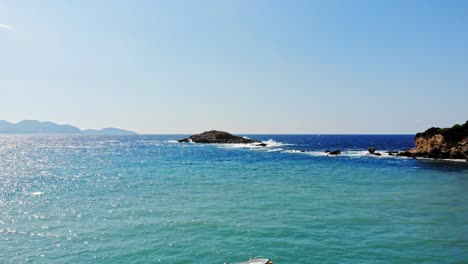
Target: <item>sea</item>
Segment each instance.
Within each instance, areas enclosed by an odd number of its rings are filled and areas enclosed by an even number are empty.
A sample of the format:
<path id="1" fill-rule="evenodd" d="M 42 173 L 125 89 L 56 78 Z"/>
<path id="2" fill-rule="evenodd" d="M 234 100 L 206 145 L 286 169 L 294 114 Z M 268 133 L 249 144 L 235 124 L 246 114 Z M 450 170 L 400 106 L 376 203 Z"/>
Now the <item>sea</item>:
<path id="1" fill-rule="evenodd" d="M 468 162 L 423 160 L 390 156 L 384 152 L 414 147 L 414 135 L 243 135 L 266 142 L 267 146 L 179 143 L 175 141 L 188 135 L 86 136 L 71 136 L 1 135 L 0 140 L 0 263 L 238 263 L 261 256 L 271 259 L 275 264 L 286 263 L 468 263 Z M 375 146 L 382 156 L 368 155 L 368 146 Z M 323 151 L 341 149 L 342 155 L 329 156 Z"/>

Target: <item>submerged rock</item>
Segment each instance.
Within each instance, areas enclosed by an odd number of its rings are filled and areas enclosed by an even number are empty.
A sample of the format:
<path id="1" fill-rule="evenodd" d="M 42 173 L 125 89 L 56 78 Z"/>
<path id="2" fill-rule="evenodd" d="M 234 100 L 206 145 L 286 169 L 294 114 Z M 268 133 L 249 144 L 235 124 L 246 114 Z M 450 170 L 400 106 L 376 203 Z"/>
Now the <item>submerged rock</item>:
<path id="1" fill-rule="evenodd" d="M 229 133 L 223 131 L 211 130 L 212 131 L 207 131 L 200 134 L 196 134 L 186 138 L 178 140 L 178 142 L 183 142 L 206 143 L 211 143 L 232 144 L 253 144 L 257 143 L 259 147 L 260 146 L 266 146 L 266 144 L 258 140 L 250 139 L 238 136 L 233 135 Z"/>

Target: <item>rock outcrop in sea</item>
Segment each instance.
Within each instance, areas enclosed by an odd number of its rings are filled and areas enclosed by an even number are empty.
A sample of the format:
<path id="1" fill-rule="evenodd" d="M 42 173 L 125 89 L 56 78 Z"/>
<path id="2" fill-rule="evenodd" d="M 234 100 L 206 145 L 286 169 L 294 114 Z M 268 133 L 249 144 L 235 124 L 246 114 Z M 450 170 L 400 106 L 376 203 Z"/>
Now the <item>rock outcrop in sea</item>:
<path id="1" fill-rule="evenodd" d="M 207 131 L 200 134 L 196 134 L 191 136 L 187 138 L 178 140 L 178 142 L 183 142 L 206 143 L 211 143 L 232 144 L 255 144 L 259 146 L 266 146 L 266 144 L 258 140 L 251 139 L 243 137 L 233 135 L 229 133 L 223 131 L 211 130 L 212 131 Z"/>
<path id="2" fill-rule="evenodd" d="M 377 156 L 381 156 L 382 154 L 378 152 L 376 152 L 376 148 L 373 146 L 369 147 L 368 150 L 369 154 Z"/>
<path id="3" fill-rule="evenodd" d="M 341 155 L 341 151 L 339 150 L 334 150 L 332 151 L 328 150 L 324 152 L 328 154 L 326 155 Z"/>
<path id="4" fill-rule="evenodd" d="M 403 156 L 416 158 L 420 157 L 422 158 L 445 159 L 464 159 L 468 161 L 468 120 L 462 125 L 455 125 L 450 128 L 443 128 L 433 127 L 421 133 L 416 134 L 415 139 L 415 148 L 399 152 L 397 156 Z"/>

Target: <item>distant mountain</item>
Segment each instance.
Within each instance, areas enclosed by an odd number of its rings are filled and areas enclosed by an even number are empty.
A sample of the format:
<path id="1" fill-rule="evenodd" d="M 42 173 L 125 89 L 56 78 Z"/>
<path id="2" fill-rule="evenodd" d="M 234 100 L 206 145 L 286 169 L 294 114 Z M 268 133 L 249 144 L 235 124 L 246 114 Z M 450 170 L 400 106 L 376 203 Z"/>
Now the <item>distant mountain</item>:
<path id="1" fill-rule="evenodd" d="M 84 134 L 95 135 L 136 135 L 137 133 L 132 131 L 116 128 L 104 128 L 100 130 L 90 129 L 88 129 L 83 131 Z"/>
<path id="2" fill-rule="evenodd" d="M 74 126 L 63 124 L 65 125 L 61 125 L 51 122 L 43 122 L 35 120 L 24 120 L 16 124 L 12 123 L 2 120 L 0 120 L 0 134 L 73 134 L 96 135 L 135 135 L 138 133 L 131 131 L 122 129 L 114 128 L 106 128 L 99 130 L 89 129 L 84 131 Z"/>

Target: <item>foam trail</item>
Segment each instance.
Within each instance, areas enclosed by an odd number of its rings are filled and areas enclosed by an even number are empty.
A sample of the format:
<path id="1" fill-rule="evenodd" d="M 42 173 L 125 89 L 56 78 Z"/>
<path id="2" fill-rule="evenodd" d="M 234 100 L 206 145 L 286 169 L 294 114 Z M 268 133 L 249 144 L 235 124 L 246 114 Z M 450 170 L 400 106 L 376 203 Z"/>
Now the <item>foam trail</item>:
<path id="1" fill-rule="evenodd" d="M 293 150 L 289 150 L 283 151 L 287 153 L 292 153 L 303 154 L 313 156 L 322 156 L 337 157 L 341 156 L 348 157 L 362 157 L 383 158 L 390 158 L 395 157 L 388 154 L 386 150 L 378 151 L 381 155 L 379 156 L 370 154 L 367 150 L 343 150 L 340 155 L 330 155 L 324 151 L 323 150 L 319 151 L 308 151 L 292 149 Z"/>
<path id="2" fill-rule="evenodd" d="M 275 149 L 270 149 L 266 151 L 268 152 L 276 152 L 283 151 L 283 149 L 281 148 L 273 148 Z"/>
<path id="3" fill-rule="evenodd" d="M 288 145 L 292 145 L 284 143 L 275 141 L 272 139 L 268 139 L 270 140 L 260 142 L 264 144 L 267 146 L 260 146 L 259 143 L 245 144 L 217 144 L 220 148 L 224 148 L 226 149 L 230 148 L 239 149 L 247 149 L 264 151 L 271 152 L 276 152 L 283 151 L 283 148 L 279 148 L 282 146 Z"/>

